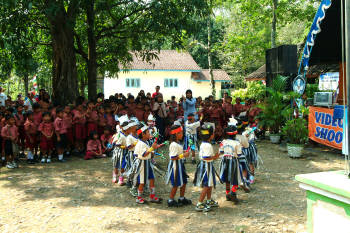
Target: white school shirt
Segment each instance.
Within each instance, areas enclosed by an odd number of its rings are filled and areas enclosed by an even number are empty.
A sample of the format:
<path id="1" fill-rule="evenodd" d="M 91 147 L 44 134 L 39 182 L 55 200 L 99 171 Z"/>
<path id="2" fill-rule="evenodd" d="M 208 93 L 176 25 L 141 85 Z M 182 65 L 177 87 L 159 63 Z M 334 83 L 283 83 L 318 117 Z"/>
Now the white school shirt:
<path id="1" fill-rule="evenodd" d="M 255 132 L 251 130 L 253 129 L 251 128 L 247 128 L 242 134 L 242 135 L 247 137 L 249 142 L 250 141 L 251 141 L 256 139 Z M 248 134 L 248 138 L 247 136 Z"/>
<path id="2" fill-rule="evenodd" d="M 124 133 L 122 132 L 119 133 L 119 138 L 116 139 L 115 144 L 118 145 L 122 146 L 126 146 L 126 137 Z"/>
<path id="3" fill-rule="evenodd" d="M 238 152 L 239 148 L 241 152 L 241 147 L 240 142 L 236 141 L 237 140 L 226 139 L 222 141 L 219 148 L 219 152 L 224 154 L 225 155 L 229 155 L 234 156 L 236 153 L 239 154 Z"/>
<path id="4" fill-rule="evenodd" d="M 151 159 L 151 153 L 150 153 L 145 157 L 143 156 L 150 148 L 147 143 L 141 140 L 139 140 L 135 147 L 134 153 L 137 157 L 138 159 L 142 160 L 146 160 Z"/>
<path id="5" fill-rule="evenodd" d="M 239 141 L 243 148 L 249 148 L 249 144 L 248 139 L 246 136 L 240 135 L 236 135 L 236 139 Z"/>
<path id="6" fill-rule="evenodd" d="M 186 130 L 186 134 L 189 135 L 196 135 L 197 133 L 197 128 L 200 127 L 200 122 L 198 121 L 193 123 L 189 123 L 189 121 L 186 121 L 185 126 Z"/>
<path id="7" fill-rule="evenodd" d="M 1 94 L 0 92 L 0 104 L 1 106 L 5 106 L 5 102 L 7 99 L 7 95 L 6 94 L 2 92 Z"/>
<path id="8" fill-rule="evenodd" d="M 183 152 L 183 146 L 182 146 L 179 144 L 175 142 L 172 142 L 169 147 L 169 155 L 170 159 L 174 158 L 182 154 Z"/>
<path id="9" fill-rule="evenodd" d="M 126 138 L 126 146 L 128 147 L 134 145 L 138 142 L 138 139 L 131 134 L 129 134 Z M 130 147 L 129 151 L 133 151 L 135 150 L 135 146 L 131 148 Z"/>
<path id="10" fill-rule="evenodd" d="M 202 160 L 210 158 L 214 156 L 213 146 L 210 143 L 206 142 L 202 142 L 201 147 L 200 145 L 199 156 L 201 160 Z M 213 161 L 211 160 L 204 160 L 207 161 Z"/>

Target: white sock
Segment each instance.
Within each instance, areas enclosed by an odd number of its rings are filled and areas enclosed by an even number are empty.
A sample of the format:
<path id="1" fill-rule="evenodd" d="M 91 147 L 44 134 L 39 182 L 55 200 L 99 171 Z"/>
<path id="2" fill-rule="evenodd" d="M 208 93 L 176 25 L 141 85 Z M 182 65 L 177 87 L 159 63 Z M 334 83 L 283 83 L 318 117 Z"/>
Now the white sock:
<path id="1" fill-rule="evenodd" d="M 31 151 L 29 151 L 27 155 L 27 159 L 30 159 L 28 160 L 33 159 L 33 155 Z"/>
<path id="2" fill-rule="evenodd" d="M 59 154 L 61 155 L 58 155 L 58 159 L 61 160 L 63 159 L 63 154 Z"/>
<path id="3" fill-rule="evenodd" d="M 49 155 L 46 157 L 49 159 L 51 159 L 51 156 Z"/>
<path id="4" fill-rule="evenodd" d="M 2 157 L 2 161 L 5 161 L 5 157 Z"/>

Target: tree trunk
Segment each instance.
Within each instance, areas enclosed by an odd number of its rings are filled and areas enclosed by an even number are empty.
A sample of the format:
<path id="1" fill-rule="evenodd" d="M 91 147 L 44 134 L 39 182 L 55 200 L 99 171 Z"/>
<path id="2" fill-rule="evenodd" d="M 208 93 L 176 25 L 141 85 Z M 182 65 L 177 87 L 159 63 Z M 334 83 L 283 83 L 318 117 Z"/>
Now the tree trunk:
<path id="1" fill-rule="evenodd" d="M 277 31 L 276 32 L 277 18 L 276 12 L 278 5 L 278 0 L 273 0 L 273 15 L 271 31 L 271 48 L 275 48 L 276 47 L 276 43 Z"/>
<path id="2" fill-rule="evenodd" d="M 64 1 L 46 0 L 46 8 L 49 9 L 55 8 L 55 12 L 49 11 L 45 12 L 50 25 L 53 54 L 53 65 L 52 69 L 53 73 L 52 80 L 52 98 L 55 103 L 65 105 L 74 102 L 78 94 L 77 75 L 76 56 L 74 46 L 74 25 L 75 25 L 77 9 L 79 9 L 79 1 L 75 0 L 70 1 L 68 6 L 64 5 Z"/>
<path id="3" fill-rule="evenodd" d="M 24 96 L 25 98 L 28 94 L 29 85 L 28 74 L 25 74 L 24 77 L 24 86 L 25 96 Z"/>
<path id="4" fill-rule="evenodd" d="M 97 96 L 97 64 L 96 39 L 94 29 L 95 14 L 94 7 L 94 0 L 90 0 L 88 4 L 87 5 L 87 21 L 88 29 L 87 27 L 88 41 L 88 60 L 87 64 L 88 70 L 88 98 L 91 100 L 96 100 Z"/>
<path id="5" fill-rule="evenodd" d="M 208 52 L 208 63 L 210 79 L 211 86 L 213 98 L 215 99 L 216 97 L 215 81 L 214 79 L 212 67 L 212 59 L 211 42 L 211 12 L 212 2 L 213 1 L 209 0 L 209 9 L 210 9 L 208 13 L 207 27 L 208 33 L 208 48 L 207 46 Z"/>

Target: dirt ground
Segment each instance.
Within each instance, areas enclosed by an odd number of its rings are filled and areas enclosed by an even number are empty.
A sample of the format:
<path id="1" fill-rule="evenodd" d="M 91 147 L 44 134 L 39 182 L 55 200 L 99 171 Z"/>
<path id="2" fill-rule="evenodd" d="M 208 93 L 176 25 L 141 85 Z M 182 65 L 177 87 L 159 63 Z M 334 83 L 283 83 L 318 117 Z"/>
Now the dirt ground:
<path id="1" fill-rule="evenodd" d="M 306 150 L 302 159 L 290 159 L 282 146 L 263 141 L 258 143 L 259 153 L 263 160 L 263 164 L 257 172 L 256 179 L 252 192 L 248 194 L 239 191 L 240 205 L 235 205 L 226 201 L 224 186 L 219 184 L 214 192 L 214 199 L 218 200 L 220 207 L 208 213 L 198 213 L 194 211 L 194 205 L 183 208 L 169 208 L 165 205 L 170 187 L 165 184 L 161 177 L 157 179 L 157 193 L 164 199 L 163 204 L 157 204 L 137 205 L 125 186 L 121 187 L 111 184 L 111 164 L 110 159 L 104 159 L 88 161 L 73 157 L 69 162 L 62 164 L 57 163 L 28 165 L 23 162 L 20 169 L 10 170 L 3 167 L 0 171 L 0 232 L 306 232 L 306 203 L 305 192 L 298 187 L 298 183 L 294 180 L 295 174 L 344 169 L 343 157 L 338 153 L 312 149 Z M 186 197 L 196 203 L 199 196 L 199 189 L 189 183 Z M 186 168 L 193 180 L 194 165 L 187 164 Z M 166 162 L 161 162 L 163 168 Z"/>

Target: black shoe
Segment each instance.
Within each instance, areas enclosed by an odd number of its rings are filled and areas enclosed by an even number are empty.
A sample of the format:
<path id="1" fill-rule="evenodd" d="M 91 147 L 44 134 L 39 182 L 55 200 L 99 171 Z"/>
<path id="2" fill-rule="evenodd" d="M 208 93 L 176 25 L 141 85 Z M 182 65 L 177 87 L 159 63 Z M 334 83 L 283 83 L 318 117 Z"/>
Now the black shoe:
<path id="1" fill-rule="evenodd" d="M 181 200 L 182 199 L 178 199 L 178 203 L 180 204 L 181 203 L 183 205 L 191 205 L 192 203 L 192 201 L 188 199 L 184 198 Z"/>
<path id="2" fill-rule="evenodd" d="M 196 164 L 196 160 L 192 160 L 192 162 L 191 163 L 195 165 Z"/>
<path id="3" fill-rule="evenodd" d="M 170 207 L 179 207 L 180 206 L 179 203 L 174 200 L 169 199 L 167 202 L 169 208 Z"/>
<path id="4" fill-rule="evenodd" d="M 27 163 L 30 164 L 35 164 L 35 161 L 32 159 L 27 159 Z"/>
<path id="5" fill-rule="evenodd" d="M 130 188 L 132 187 L 132 183 L 129 179 L 126 183 L 126 185 L 129 189 Z"/>
<path id="6" fill-rule="evenodd" d="M 239 200 L 238 201 L 236 193 L 230 192 L 230 193 L 226 195 L 226 199 L 227 201 L 231 201 L 235 203 L 236 204 L 238 204 Z"/>

